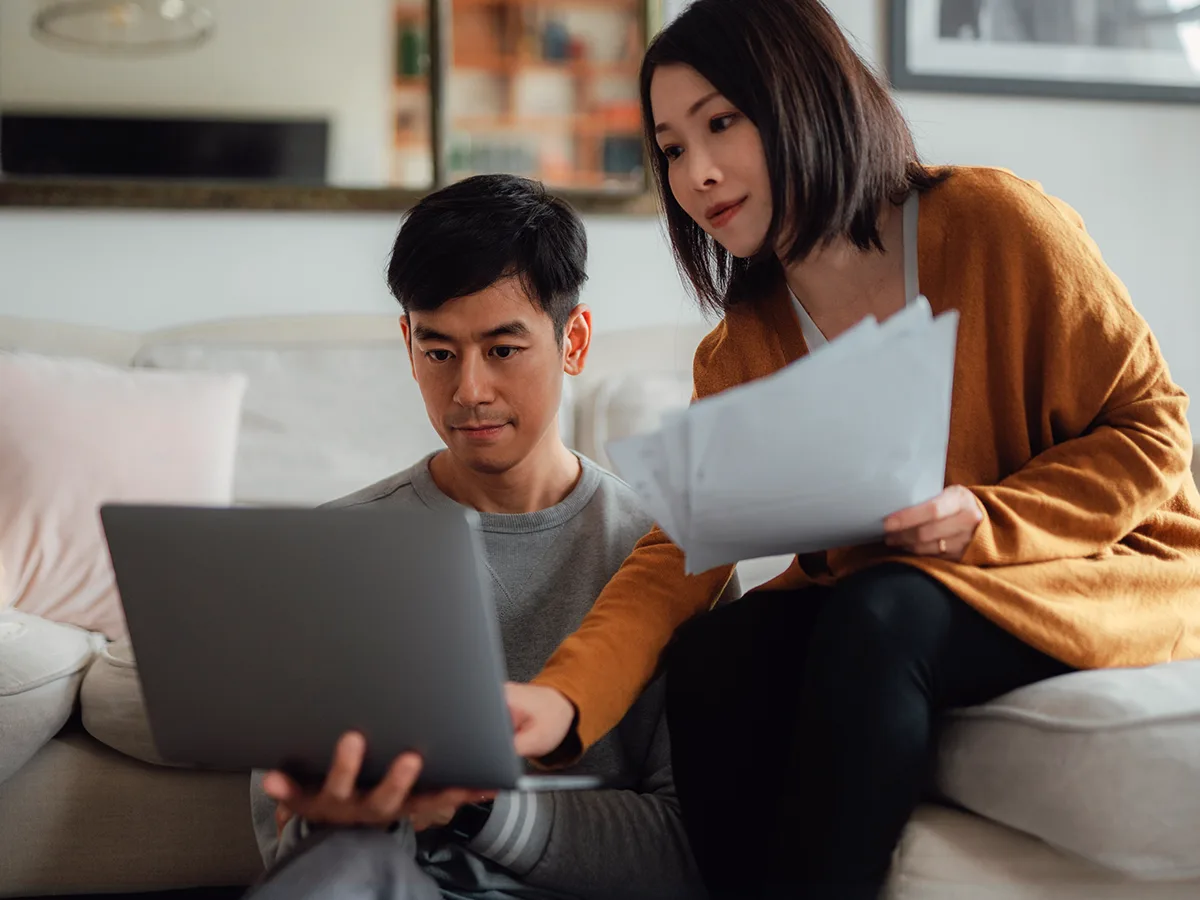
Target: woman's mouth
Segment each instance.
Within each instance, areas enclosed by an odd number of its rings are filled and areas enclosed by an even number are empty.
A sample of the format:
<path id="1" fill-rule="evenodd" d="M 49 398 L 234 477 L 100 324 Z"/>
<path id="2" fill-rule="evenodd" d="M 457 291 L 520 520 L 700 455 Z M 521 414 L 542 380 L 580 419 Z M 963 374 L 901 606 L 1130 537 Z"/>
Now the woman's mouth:
<path id="1" fill-rule="evenodd" d="M 727 226 L 741 210 L 748 198 L 743 199 L 730 203 L 719 204 L 710 208 L 706 216 L 711 225 L 715 230 Z"/>

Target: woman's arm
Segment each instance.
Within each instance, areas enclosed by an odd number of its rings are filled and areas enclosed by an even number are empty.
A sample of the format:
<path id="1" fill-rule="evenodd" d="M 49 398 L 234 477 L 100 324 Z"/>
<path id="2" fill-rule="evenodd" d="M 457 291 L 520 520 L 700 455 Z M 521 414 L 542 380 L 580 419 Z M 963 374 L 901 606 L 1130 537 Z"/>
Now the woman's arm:
<path id="1" fill-rule="evenodd" d="M 734 575 L 734 566 L 724 566 L 696 576 L 685 575 L 683 552 L 657 526 L 641 540 L 602 592 L 578 630 L 565 640 L 534 680 L 534 685 L 555 689 L 575 707 L 576 720 L 559 749 L 547 761 L 557 765 L 571 762 L 618 723 L 653 677 L 663 650 L 679 625 L 713 605 Z M 699 344 L 693 366 L 694 392 L 696 399 L 719 393 L 739 380 L 737 353 L 730 348 L 726 323 L 721 324 Z"/>
<path id="2" fill-rule="evenodd" d="M 606 586 L 578 630 L 565 640 L 534 680 L 534 684 L 556 689 L 572 703 L 577 711 L 573 752 L 554 759 L 554 763 L 569 763 L 614 727 L 654 676 L 660 655 L 678 626 L 695 615 L 710 608 L 732 576 L 735 567 L 727 565 L 693 577 L 684 573 L 684 553 L 657 527 L 643 538 Z"/>
<path id="3" fill-rule="evenodd" d="M 1174 383 L 1148 324 L 1135 310 L 1124 287 L 1107 266 L 1076 212 L 1061 201 L 1030 189 L 1022 198 L 1028 203 L 1020 229 L 1009 230 L 1022 235 L 1025 302 L 1022 318 L 1027 332 L 1020 344 L 1029 387 L 1025 401 L 1029 421 L 1064 436 L 996 484 L 967 485 L 977 498 L 983 517 L 962 561 L 976 565 L 1006 565 L 1091 556 L 1108 550 L 1177 494 L 1189 475 L 1192 450 L 1187 394 Z"/>
<path id="4" fill-rule="evenodd" d="M 1186 416 L 1188 397 L 1171 381 L 1155 341 L 1148 331 L 1134 341 L 1116 377 L 1116 384 L 1087 433 L 1052 447 L 997 484 L 971 487 L 984 515 L 962 561 L 976 565 L 1004 565 L 1087 557 L 1104 551 L 1119 541 L 1177 494 L 1189 472 L 1192 444 Z M 1089 338 L 1080 337 L 1078 352 L 1089 353 Z"/>

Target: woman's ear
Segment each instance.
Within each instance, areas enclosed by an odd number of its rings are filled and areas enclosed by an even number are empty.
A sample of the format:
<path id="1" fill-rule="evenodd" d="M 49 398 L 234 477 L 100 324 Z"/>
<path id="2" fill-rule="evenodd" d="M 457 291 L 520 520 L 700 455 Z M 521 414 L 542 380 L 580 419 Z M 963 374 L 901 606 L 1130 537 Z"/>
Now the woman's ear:
<path id="1" fill-rule="evenodd" d="M 563 369 L 566 374 L 576 376 L 582 373 L 590 347 L 592 325 L 590 309 L 586 305 L 580 304 L 573 309 L 564 330 L 563 341 Z"/>

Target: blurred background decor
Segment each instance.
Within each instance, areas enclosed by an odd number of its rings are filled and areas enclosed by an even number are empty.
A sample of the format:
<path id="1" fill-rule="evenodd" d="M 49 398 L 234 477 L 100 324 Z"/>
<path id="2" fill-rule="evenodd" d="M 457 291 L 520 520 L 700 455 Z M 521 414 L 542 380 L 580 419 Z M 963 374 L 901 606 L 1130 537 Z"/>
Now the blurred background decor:
<path id="1" fill-rule="evenodd" d="M 894 0 L 891 21 L 891 78 L 896 87 L 923 90 L 1020 94 L 1101 99 L 1188 102 L 1200 102 L 1200 3 L 1195 0 Z"/>
<path id="2" fill-rule="evenodd" d="M 401 209 L 431 190 L 473 174 L 503 171 L 538 178 L 586 210 L 653 211 L 638 110 L 638 67 L 647 42 L 679 0 L 243 0 L 6 0 L 0 4 L 0 205 Z"/>

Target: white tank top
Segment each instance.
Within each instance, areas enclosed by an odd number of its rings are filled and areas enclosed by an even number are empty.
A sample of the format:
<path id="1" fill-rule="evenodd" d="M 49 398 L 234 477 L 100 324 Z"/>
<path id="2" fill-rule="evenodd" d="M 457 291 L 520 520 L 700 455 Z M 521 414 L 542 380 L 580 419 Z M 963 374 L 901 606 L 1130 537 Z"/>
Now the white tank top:
<path id="1" fill-rule="evenodd" d="M 919 194 L 914 190 L 904 203 L 903 214 L 902 245 L 903 243 L 906 304 L 911 306 L 919 296 L 918 248 Z M 827 339 L 817 326 L 801 302 L 789 288 L 789 294 L 792 300 L 806 345 L 810 351 L 828 343 Z"/>

